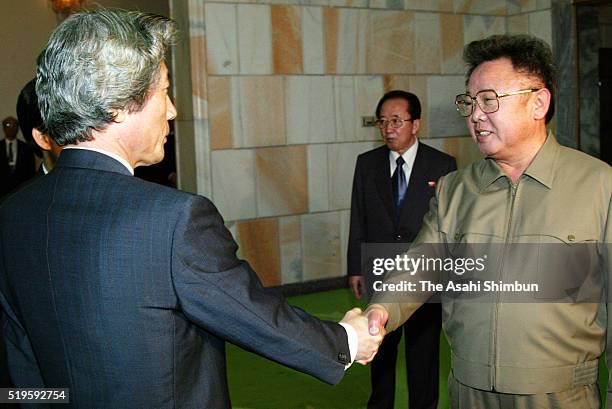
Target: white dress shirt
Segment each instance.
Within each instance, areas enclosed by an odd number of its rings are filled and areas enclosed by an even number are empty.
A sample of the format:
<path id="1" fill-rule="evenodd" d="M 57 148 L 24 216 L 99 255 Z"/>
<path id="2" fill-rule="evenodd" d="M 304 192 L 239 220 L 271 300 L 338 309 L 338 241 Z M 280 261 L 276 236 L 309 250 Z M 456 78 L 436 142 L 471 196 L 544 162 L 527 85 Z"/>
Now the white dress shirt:
<path id="1" fill-rule="evenodd" d="M 6 138 L 5 139 L 6 153 L 7 161 L 10 167 L 14 167 L 16 164 L 17 159 L 18 149 L 17 139 L 10 140 Z"/>
<path id="2" fill-rule="evenodd" d="M 417 138 L 411 147 L 407 150 L 401 155 L 403 158 L 405 162 L 402 167 L 402 169 L 405 175 L 407 184 L 409 183 L 410 178 L 417 152 L 419 143 Z M 398 152 L 392 151 L 390 150 L 389 154 L 390 168 L 390 175 L 392 178 L 397 166 L 396 160 L 400 155 Z"/>

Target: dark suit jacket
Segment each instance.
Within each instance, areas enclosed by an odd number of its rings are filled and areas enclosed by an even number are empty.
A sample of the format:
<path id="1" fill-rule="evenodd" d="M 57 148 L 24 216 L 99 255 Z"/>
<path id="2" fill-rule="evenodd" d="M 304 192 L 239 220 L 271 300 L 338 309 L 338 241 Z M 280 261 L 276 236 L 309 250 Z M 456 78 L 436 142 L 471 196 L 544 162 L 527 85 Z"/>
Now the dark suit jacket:
<path id="1" fill-rule="evenodd" d="M 3 139 L 0 143 L 0 196 L 10 192 L 26 181 L 34 176 L 35 172 L 35 163 L 32 151 L 27 144 L 17 139 L 17 161 L 14 170 L 10 169 L 6 152 L 6 143 Z"/>
<path id="2" fill-rule="evenodd" d="M 392 180 L 390 175 L 389 150 L 385 145 L 359 155 L 356 165 L 353 184 L 348 252 L 348 275 L 362 275 L 361 243 L 407 243 L 413 241 L 421 227 L 423 217 L 427 211 L 429 202 L 435 192 L 435 184 L 440 177 L 456 169 L 456 162 L 454 158 L 419 141 L 418 149 L 408 185 L 408 189 L 398 218 L 393 198 Z"/>
<path id="3" fill-rule="evenodd" d="M 230 408 L 225 370 L 224 339 L 332 384 L 342 379 L 345 363 L 350 359 L 346 331 L 338 324 L 319 320 L 287 304 L 277 292 L 263 288 L 252 268 L 235 256 L 237 246 L 213 204 L 205 198 L 144 181 L 131 176 L 121 164 L 110 157 L 92 151 L 64 150 L 54 170 L 8 198 L 0 208 L 0 301 L 9 319 L 5 331 L 11 376 L 16 386 L 69 387 L 72 408 Z"/>

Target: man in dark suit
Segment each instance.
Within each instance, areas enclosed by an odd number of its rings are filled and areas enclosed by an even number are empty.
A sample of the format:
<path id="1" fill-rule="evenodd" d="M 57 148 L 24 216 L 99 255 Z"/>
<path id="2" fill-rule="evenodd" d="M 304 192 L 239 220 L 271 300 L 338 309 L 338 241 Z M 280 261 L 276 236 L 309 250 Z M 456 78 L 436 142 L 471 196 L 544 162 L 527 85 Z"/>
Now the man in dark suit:
<path id="1" fill-rule="evenodd" d="M 420 127 L 421 105 L 415 94 L 396 90 L 387 93 L 381 98 L 376 109 L 377 123 L 386 145 L 360 155 L 357 160 L 353 185 L 348 256 L 349 283 L 355 296 L 360 299 L 364 292 L 372 296 L 372 270 L 363 265 L 361 258 L 362 243 L 409 243 L 414 239 L 419 230 L 430 199 L 434 195 L 436 182 L 440 177 L 456 169 L 455 158 L 419 142 L 416 137 Z M 404 325 L 410 409 L 436 409 L 438 394 L 439 341 L 441 324 L 441 305 L 432 303 L 423 307 Z M 394 408 L 395 372 L 398 346 L 402 333 L 401 329 L 387 335 L 372 363 L 371 372 L 372 393 L 368 402 L 368 408 Z"/>
<path id="2" fill-rule="evenodd" d="M 19 124 L 22 134 L 36 156 L 42 159 L 40 166 L 38 170 L 38 175 L 42 175 L 46 174 L 53 169 L 54 165 L 58 158 L 61 151 L 62 147 L 57 145 L 45 132 L 43 123 L 38 104 L 38 99 L 36 95 L 35 86 L 36 79 L 34 78 L 27 83 L 21 91 L 17 103 L 16 108 Z"/>
<path id="3" fill-rule="evenodd" d="M 35 172 L 35 168 L 34 157 L 29 147 L 23 142 L 17 139 L 18 127 L 18 121 L 13 117 L 9 116 L 2 121 L 2 123 L 5 139 L 0 142 L 0 197 L 10 192 L 26 181 L 33 177 Z"/>
<path id="4" fill-rule="evenodd" d="M 329 383 L 338 383 L 352 359 L 368 362 L 375 353 L 381 338 L 367 335 L 367 320 L 357 309 L 349 311 L 340 324 L 322 321 L 288 304 L 277 292 L 264 288 L 248 264 L 235 257 L 237 247 L 216 208 L 208 199 L 134 178 L 132 168 L 161 161 L 170 121 L 178 114 L 168 95 L 169 81 L 164 56 L 177 28 L 169 18 L 136 12 L 101 10 L 77 14 L 64 21 L 54 32 L 38 60 L 36 89 L 46 132 L 59 145 L 65 146 L 53 171 L 8 198 L 0 207 L 0 302 L 8 320 L 4 328 L 11 377 L 16 387 L 70 388 L 70 406 L 76 408 L 230 408 L 225 368 L 224 339 Z"/>

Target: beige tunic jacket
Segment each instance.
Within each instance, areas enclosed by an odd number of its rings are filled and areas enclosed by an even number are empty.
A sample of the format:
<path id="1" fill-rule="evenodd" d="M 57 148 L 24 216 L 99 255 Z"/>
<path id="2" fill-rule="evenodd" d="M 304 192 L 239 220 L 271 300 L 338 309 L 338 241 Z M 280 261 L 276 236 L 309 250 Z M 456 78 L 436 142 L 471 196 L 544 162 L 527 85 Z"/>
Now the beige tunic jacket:
<path id="1" fill-rule="evenodd" d="M 484 159 L 441 179 L 420 232 L 409 252 L 415 252 L 421 243 L 443 243 L 447 252 L 459 243 L 492 243 L 502 247 L 508 243 L 555 243 L 556 249 L 562 248 L 561 257 L 569 255 L 574 247 L 589 242 L 595 255 L 586 262 L 574 260 L 572 256 L 560 261 L 563 269 L 584 276 L 587 272 L 603 280 L 596 285 L 602 290 L 602 303 L 554 302 L 541 293 L 528 302 L 504 302 L 503 296 L 493 294 L 488 302 L 465 302 L 443 298 L 443 326 L 452 349 L 453 373 L 459 382 L 478 389 L 519 394 L 530 394 L 556 392 L 595 382 L 597 378 L 598 360 L 604 349 L 607 323 L 604 280 L 610 270 L 607 252 L 612 239 L 611 213 L 612 171 L 608 165 L 581 152 L 560 146 L 550 134 L 536 157 L 514 186 L 493 160 Z M 527 270 L 540 274 L 540 269 L 550 273 L 551 267 L 530 259 L 500 257 L 491 261 L 496 269 L 496 279 L 507 280 Z M 371 303 L 383 304 L 390 314 L 386 330 L 393 330 L 406 320 L 420 304 L 397 301 L 390 292 L 376 294 Z M 385 283 L 400 282 L 407 277 L 405 272 L 394 271 L 385 277 Z M 608 367 L 612 361 L 610 352 Z"/>

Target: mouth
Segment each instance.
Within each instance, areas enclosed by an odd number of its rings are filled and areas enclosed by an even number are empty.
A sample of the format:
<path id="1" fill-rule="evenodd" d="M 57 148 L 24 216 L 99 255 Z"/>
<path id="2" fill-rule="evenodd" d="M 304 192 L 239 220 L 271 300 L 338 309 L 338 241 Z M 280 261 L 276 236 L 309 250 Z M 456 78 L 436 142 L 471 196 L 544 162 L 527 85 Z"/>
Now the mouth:
<path id="1" fill-rule="evenodd" d="M 474 133 L 477 139 L 484 139 L 491 135 L 494 132 L 487 130 L 474 130 Z"/>

